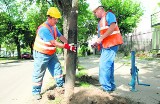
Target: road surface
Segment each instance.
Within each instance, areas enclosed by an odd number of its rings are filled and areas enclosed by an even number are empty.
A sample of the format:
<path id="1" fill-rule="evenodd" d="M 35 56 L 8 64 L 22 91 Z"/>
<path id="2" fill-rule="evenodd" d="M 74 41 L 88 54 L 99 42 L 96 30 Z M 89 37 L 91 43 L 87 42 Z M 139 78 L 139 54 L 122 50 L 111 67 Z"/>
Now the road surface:
<path id="1" fill-rule="evenodd" d="M 22 61 L 16 61 L 8 63 L 0 63 L 0 104 L 29 104 L 29 101 L 30 103 L 32 97 L 31 93 L 32 83 L 32 79 L 33 61 L 35 60 L 26 60 Z"/>

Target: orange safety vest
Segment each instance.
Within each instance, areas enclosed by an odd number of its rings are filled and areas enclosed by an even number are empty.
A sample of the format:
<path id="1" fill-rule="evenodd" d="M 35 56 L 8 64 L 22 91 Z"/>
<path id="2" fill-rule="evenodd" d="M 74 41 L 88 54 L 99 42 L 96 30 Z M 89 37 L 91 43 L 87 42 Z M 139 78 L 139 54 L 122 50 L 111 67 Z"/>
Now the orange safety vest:
<path id="1" fill-rule="evenodd" d="M 119 25 L 115 24 L 117 25 L 112 34 L 111 34 L 102 40 L 102 45 L 103 48 L 107 48 L 118 45 L 123 44 L 123 40 L 118 26 Z M 106 16 L 107 12 L 101 19 L 99 22 L 99 32 L 101 36 L 104 35 L 104 34 L 108 29 L 109 28 L 108 23 L 106 20 Z M 99 45 L 98 46 L 98 50 L 100 50 L 101 46 L 101 44 Z"/>
<path id="2" fill-rule="evenodd" d="M 51 28 L 45 23 L 44 23 L 40 25 L 37 30 L 37 34 L 35 40 L 33 49 L 37 51 L 45 54 L 50 55 L 54 54 L 56 51 L 56 47 L 52 44 L 50 42 L 46 42 L 41 39 L 38 33 L 38 30 L 43 26 L 49 29 L 51 33 L 53 33 L 53 34 L 55 41 L 57 37 L 57 33 L 56 26 L 53 27 L 54 31 L 54 34 L 53 32 Z"/>

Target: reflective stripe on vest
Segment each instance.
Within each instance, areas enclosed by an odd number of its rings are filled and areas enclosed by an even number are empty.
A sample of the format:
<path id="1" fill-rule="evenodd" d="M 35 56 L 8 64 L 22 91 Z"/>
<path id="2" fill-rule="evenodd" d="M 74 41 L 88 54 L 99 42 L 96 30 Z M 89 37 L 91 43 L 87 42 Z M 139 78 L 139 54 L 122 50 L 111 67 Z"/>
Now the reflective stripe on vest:
<path id="1" fill-rule="evenodd" d="M 102 47 L 105 48 L 107 48 L 118 45 L 123 44 L 123 40 L 118 26 L 116 23 L 116 27 L 113 32 L 113 33 L 108 36 L 107 37 L 103 39 L 102 43 Z M 100 25 L 99 30 L 100 35 L 104 35 L 104 34 L 108 29 L 109 28 L 108 23 L 106 20 L 106 16 L 107 12 L 101 19 L 99 23 L 99 27 Z M 100 45 L 97 47 L 100 48 Z"/>
<path id="2" fill-rule="evenodd" d="M 63 74 L 59 75 L 54 76 L 54 78 L 62 78 L 63 76 Z"/>
<path id="3" fill-rule="evenodd" d="M 42 86 L 42 82 L 33 82 L 32 85 L 35 86 Z"/>
<path id="4" fill-rule="evenodd" d="M 50 55 L 54 54 L 56 51 L 56 47 L 49 42 L 46 42 L 41 39 L 38 33 L 38 30 L 43 26 L 49 29 L 49 30 L 53 35 L 55 40 L 57 37 L 57 35 L 56 26 L 52 27 L 54 28 L 54 34 L 51 28 L 45 23 L 44 23 L 38 27 L 37 32 L 36 39 L 35 40 L 33 49 L 37 51 L 45 54 Z"/>

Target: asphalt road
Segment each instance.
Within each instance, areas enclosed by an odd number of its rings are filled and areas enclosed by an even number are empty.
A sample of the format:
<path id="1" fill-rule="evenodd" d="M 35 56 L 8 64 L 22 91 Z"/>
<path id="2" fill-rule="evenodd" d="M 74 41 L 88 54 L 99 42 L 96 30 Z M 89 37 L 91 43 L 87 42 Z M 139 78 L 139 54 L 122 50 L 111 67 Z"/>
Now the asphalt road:
<path id="1" fill-rule="evenodd" d="M 32 86 L 32 79 L 33 61 L 35 60 L 25 60 L 23 61 L 15 61 L 7 63 L 0 63 L 0 104 L 30 104 L 30 102 L 32 98 L 31 90 Z M 44 79 L 44 83 L 47 81 L 47 77 L 45 75 Z M 43 89 L 45 86 L 43 83 Z M 45 74 L 48 74 L 48 70 L 47 73 Z"/>
<path id="2" fill-rule="evenodd" d="M 21 104 L 25 103 L 25 100 L 26 102 L 29 97 L 30 99 L 31 94 L 31 88 L 32 82 L 31 78 L 33 67 L 33 60 L 26 60 L 24 61 L 16 61 L 8 63 L 0 64 L 0 104 Z"/>

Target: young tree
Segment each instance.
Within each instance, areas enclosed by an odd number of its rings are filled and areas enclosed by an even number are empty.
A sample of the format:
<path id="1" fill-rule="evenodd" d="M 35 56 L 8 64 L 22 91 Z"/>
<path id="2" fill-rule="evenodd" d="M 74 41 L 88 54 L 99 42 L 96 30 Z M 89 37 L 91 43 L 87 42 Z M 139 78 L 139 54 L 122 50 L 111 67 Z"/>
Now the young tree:
<path id="1" fill-rule="evenodd" d="M 67 37 L 68 41 L 68 43 L 72 43 L 77 44 L 77 25 L 78 9 L 78 0 L 63 0 L 56 2 L 58 6 L 62 9 L 63 13 L 63 34 Z M 77 54 L 73 53 L 74 52 L 67 51 L 66 53 L 65 51 L 65 56 L 66 56 L 65 60 L 66 64 L 65 66 L 66 70 L 65 85 L 65 103 L 68 104 L 69 104 L 71 98 L 72 98 L 74 91 L 75 78 L 76 64 Z M 67 8 L 69 9 L 66 9 Z"/>

